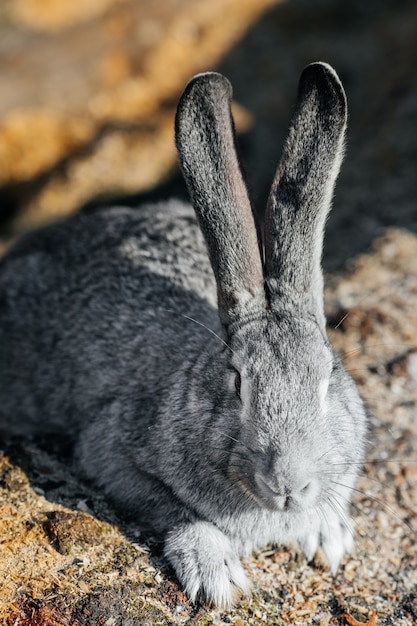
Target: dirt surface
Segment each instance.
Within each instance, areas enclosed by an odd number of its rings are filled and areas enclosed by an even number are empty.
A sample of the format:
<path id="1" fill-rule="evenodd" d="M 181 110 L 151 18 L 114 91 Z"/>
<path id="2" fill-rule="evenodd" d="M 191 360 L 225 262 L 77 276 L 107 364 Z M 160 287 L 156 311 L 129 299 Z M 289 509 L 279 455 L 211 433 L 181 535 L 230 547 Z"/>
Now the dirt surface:
<path id="1" fill-rule="evenodd" d="M 357 547 L 333 579 L 318 557 L 310 566 L 296 548 L 267 548 L 244 562 L 255 591 L 227 614 L 189 603 L 160 555 L 160 546 L 134 524 L 121 519 L 101 495 L 76 477 L 66 445 L 55 440 L 2 442 L 0 462 L 0 622 L 9 626 L 183 624 L 293 624 L 344 625 L 344 612 L 367 624 L 374 609 L 378 626 L 411 626 L 417 623 L 417 243 L 416 174 L 417 76 L 417 4 L 411 0 L 337 3 L 327 0 L 290 0 L 283 2 L 252 0 L 169 0 L 165 2 L 99 0 L 4 0 L 0 8 L 0 218 L 3 249 L 24 230 L 72 212 L 101 194 L 107 199 L 120 195 L 133 204 L 141 191 L 159 196 L 184 193 L 176 172 L 172 122 L 177 96 L 191 73 L 216 68 L 232 79 L 237 103 L 242 153 L 254 198 L 262 208 L 285 135 L 300 71 L 306 63 L 320 59 L 334 64 L 348 93 L 350 116 L 347 153 L 327 230 L 325 264 L 328 274 L 326 300 L 330 335 L 369 406 L 371 427 L 368 459 L 352 505 Z M 372 245 L 374 251 L 357 257 Z"/>

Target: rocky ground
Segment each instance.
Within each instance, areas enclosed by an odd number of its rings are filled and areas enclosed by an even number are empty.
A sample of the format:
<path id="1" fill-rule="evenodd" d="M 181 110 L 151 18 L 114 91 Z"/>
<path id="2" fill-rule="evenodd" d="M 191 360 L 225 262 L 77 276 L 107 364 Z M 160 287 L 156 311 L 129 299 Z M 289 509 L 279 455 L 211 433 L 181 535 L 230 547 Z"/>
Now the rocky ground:
<path id="1" fill-rule="evenodd" d="M 337 68 L 348 93 L 350 113 L 347 153 L 328 226 L 324 263 L 328 271 L 326 301 L 330 336 L 355 379 L 370 410 L 371 429 L 368 458 L 354 501 L 353 511 L 357 548 L 334 579 L 318 558 L 309 566 L 296 549 L 267 548 L 244 562 L 254 586 L 253 598 L 243 598 L 232 611 L 222 614 L 207 607 L 190 605 L 160 555 L 160 546 L 119 517 L 101 495 L 78 479 L 72 470 L 69 452 L 59 441 L 4 441 L 0 465 L 0 622 L 9 626 L 183 624 L 346 624 L 345 612 L 366 624 L 375 610 L 378 626 L 417 624 L 417 250 L 415 197 L 417 97 L 416 59 L 417 6 L 412 0 L 336 3 L 327 0 L 264 0 L 172 0 L 162 3 L 122 0 L 49 1 L 5 0 L 0 9 L 0 176 L 1 238 L 3 248 L 28 228 L 69 213 L 98 197 L 124 196 L 127 202 L 136 202 L 139 192 L 159 196 L 185 193 L 176 171 L 172 135 L 172 120 L 176 99 L 187 77 L 200 70 L 217 69 L 228 75 L 235 87 L 242 153 L 254 198 L 262 207 L 284 138 L 301 67 L 315 59 L 327 60 Z"/>

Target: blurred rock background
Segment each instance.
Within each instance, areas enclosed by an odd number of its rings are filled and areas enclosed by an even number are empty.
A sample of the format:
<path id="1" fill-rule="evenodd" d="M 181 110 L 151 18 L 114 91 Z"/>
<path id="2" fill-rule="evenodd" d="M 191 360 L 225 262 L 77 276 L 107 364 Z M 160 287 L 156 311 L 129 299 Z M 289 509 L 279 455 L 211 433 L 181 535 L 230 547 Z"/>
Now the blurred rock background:
<path id="1" fill-rule="evenodd" d="M 175 154 L 173 138 L 173 119 L 177 98 L 188 78 L 197 72 L 216 67 L 274 0 L 192 0 L 166 0 L 159 2 L 148 0 L 85 0 L 75 3 L 71 0 L 6 0 L 2 8 L 0 39 L 0 175 L 2 215 L 5 231 L 14 234 L 72 212 L 98 195 L 107 199 L 151 189 L 175 175 Z M 237 111 L 239 127 L 247 125 L 249 116 Z"/>
<path id="2" fill-rule="evenodd" d="M 337 189 L 336 208 L 330 218 L 326 244 L 325 266 L 332 270 L 356 253 L 365 249 L 384 226 L 395 225 L 416 230 L 417 98 L 417 4 L 412 0 L 379 0 L 339 2 L 320 0 L 78 0 L 2 0 L 0 13 L 0 219 L 2 241 L 41 223 L 69 214 L 85 203 L 130 196 L 129 202 L 136 203 L 139 192 L 151 192 L 156 196 L 185 193 L 177 171 L 173 137 L 173 118 L 177 98 L 190 75 L 213 68 L 226 74 L 233 83 L 237 108 L 237 123 L 247 175 L 257 206 L 262 210 L 286 132 L 301 68 L 313 60 L 326 60 L 335 66 L 343 81 L 349 98 L 350 120 L 346 159 Z"/>

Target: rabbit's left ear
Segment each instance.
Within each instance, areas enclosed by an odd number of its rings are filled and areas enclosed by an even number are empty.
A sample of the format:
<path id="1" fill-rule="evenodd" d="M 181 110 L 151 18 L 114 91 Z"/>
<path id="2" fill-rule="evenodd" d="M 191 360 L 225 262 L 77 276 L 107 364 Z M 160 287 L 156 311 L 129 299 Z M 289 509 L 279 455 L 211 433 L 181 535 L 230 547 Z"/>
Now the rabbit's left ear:
<path id="1" fill-rule="evenodd" d="M 347 115 L 346 97 L 341 83 L 335 71 L 326 63 L 313 63 L 305 68 L 300 79 L 296 109 L 290 127 L 289 133 L 270 193 L 265 218 L 265 248 L 266 276 L 271 308 L 281 308 L 286 299 L 299 301 L 304 309 L 313 314 L 324 329 L 323 294 L 323 282 L 321 264 L 324 224 L 330 207 L 335 183 L 341 164 Z"/>
<path id="2" fill-rule="evenodd" d="M 178 105 L 176 120 L 176 142 L 180 163 L 190 193 L 191 199 L 207 244 L 212 267 L 216 278 L 220 318 L 224 326 L 256 309 L 265 309 L 265 298 L 263 270 L 255 224 L 247 189 L 242 176 L 236 151 L 233 124 L 230 107 L 232 91 L 229 81 L 218 73 L 212 72 L 195 76 L 187 85 Z"/>

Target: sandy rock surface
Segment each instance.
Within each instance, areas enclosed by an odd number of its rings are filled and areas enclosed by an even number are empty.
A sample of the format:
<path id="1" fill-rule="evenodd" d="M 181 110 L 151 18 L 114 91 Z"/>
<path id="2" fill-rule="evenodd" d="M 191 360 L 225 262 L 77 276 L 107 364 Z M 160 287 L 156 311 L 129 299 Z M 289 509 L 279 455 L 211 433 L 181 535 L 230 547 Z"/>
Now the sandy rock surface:
<path id="1" fill-rule="evenodd" d="M 32 226 L 70 213 L 99 194 L 108 199 L 148 191 L 161 182 L 157 196 L 184 193 L 176 171 L 172 121 L 178 95 L 189 75 L 212 68 L 224 72 L 234 84 L 242 153 L 253 194 L 259 206 L 263 205 L 284 139 L 301 67 L 314 60 L 327 60 L 337 68 L 348 94 L 350 113 L 347 153 L 327 230 L 325 266 L 328 270 L 326 300 L 330 337 L 354 377 L 369 408 L 371 428 L 368 459 L 352 505 L 357 549 L 333 579 L 318 556 L 310 566 L 296 548 L 267 548 L 244 562 L 254 586 L 253 598 L 243 598 L 232 611 L 223 614 L 188 602 L 160 555 L 160 545 L 118 516 L 100 494 L 79 480 L 73 470 L 69 451 L 57 440 L 0 442 L 0 623 L 9 626 L 183 624 L 294 624 L 343 625 L 345 611 L 366 624 L 375 610 L 378 626 L 411 626 L 417 623 L 417 243 L 416 173 L 417 77 L 417 4 L 411 0 L 337 3 L 327 0 L 211 0 L 132 1 L 4 0 L 0 9 L 0 246 Z"/>

